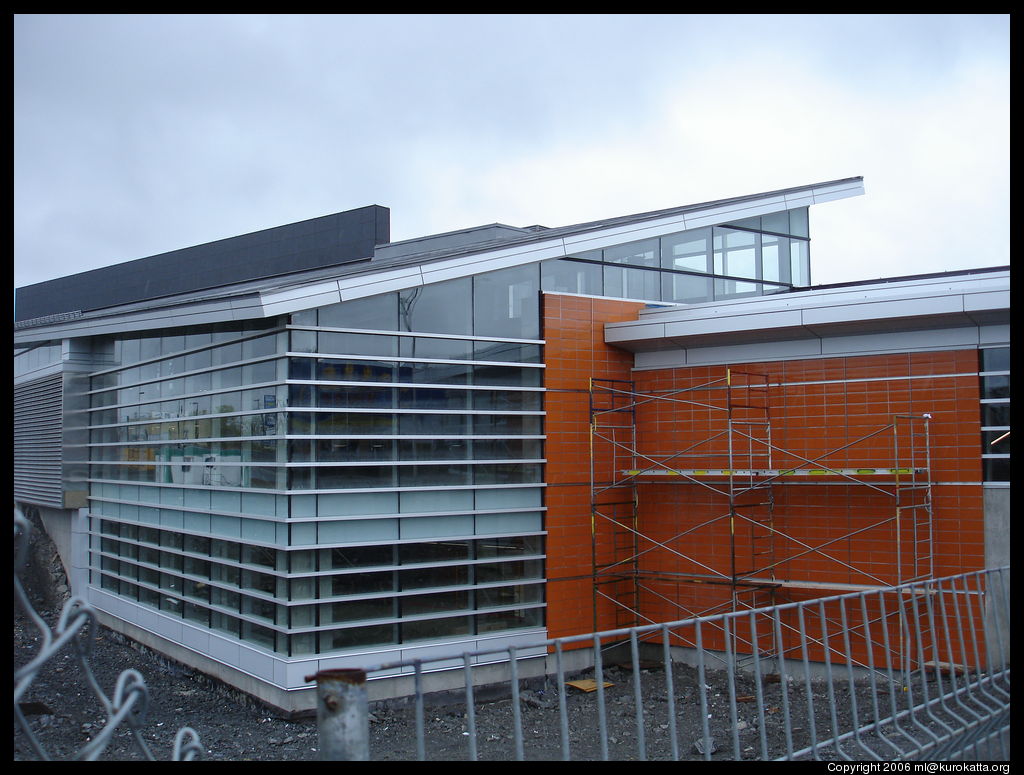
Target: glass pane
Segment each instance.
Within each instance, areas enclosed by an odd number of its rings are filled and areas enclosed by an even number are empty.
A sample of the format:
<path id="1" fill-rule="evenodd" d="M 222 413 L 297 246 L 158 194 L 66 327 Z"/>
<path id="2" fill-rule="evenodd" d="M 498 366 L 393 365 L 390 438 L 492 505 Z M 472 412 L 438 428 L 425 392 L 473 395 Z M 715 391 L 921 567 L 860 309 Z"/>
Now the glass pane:
<path id="1" fill-rule="evenodd" d="M 402 565 L 433 562 L 456 561 L 469 559 L 469 541 L 443 541 L 439 542 L 399 545 L 400 561 Z"/>
<path id="2" fill-rule="evenodd" d="M 789 242 L 787 238 L 766 234 L 761 236 L 762 269 L 763 279 L 778 282 L 788 282 L 790 277 Z"/>
<path id="3" fill-rule="evenodd" d="M 471 483 L 471 473 L 470 466 L 453 464 L 445 466 L 419 465 L 399 467 L 399 485 L 404 487 L 425 486 L 464 486 Z"/>
<path id="4" fill-rule="evenodd" d="M 660 265 L 659 255 L 660 251 L 658 239 L 652 239 L 604 249 L 604 261 L 608 263 L 616 263 L 643 266 L 656 267 Z"/>
<path id="5" fill-rule="evenodd" d="M 453 439 L 437 439 L 435 440 L 421 440 L 401 441 L 399 447 L 399 458 L 404 461 L 411 460 L 433 461 L 440 460 L 463 460 L 471 458 L 469 440 Z"/>
<path id="6" fill-rule="evenodd" d="M 428 363 L 408 362 L 399 364 L 398 373 L 398 381 L 405 383 L 450 384 L 467 384 L 474 367 L 466 365 L 452 364 L 436 364 Z"/>
<path id="7" fill-rule="evenodd" d="M 455 339 L 442 339 L 426 337 L 404 337 L 401 342 L 401 356 L 413 358 L 448 359 L 460 359 L 467 360 L 472 358 L 473 343 L 469 340 Z"/>
<path id="8" fill-rule="evenodd" d="M 339 381 L 393 382 L 394 378 L 395 363 L 391 362 L 360 360 L 322 360 L 317 362 L 317 379 Z"/>
<path id="9" fill-rule="evenodd" d="M 465 565 L 418 568 L 413 570 L 404 571 L 399 574 L 400 580 L 400 589 L 405 590 L 466 585 L 470 583 L 469 576 L 469 566 Z"/>
<path id="10" fill-rule="evenodd" d="M 527 363 L 540 363 L 542 359 L 542 350 L 540 345 L 527 344 L 510 342 L 475 342 L 473 360 Z"/>
<path id="11" fill-rule="evenodd" d="M 761 217 L 761 229 L 766 232 L 774 232 L 780 234 L 790 234 L 789 211 L 783 211 L 765 215 Z"/>
<path id="12" fill-rule="evenodd" d="M 367 334 L 340 333 L 330 332 L 319 332 L 318 337 L 318 352 L 325 354 L 384 356 L 395 356 L 398 352 L 398 337 Z"/>
<path id="13" fill-rule="evenodd" d="M 988 427 L 1010 426 L 1010 403 L 982 404 L 982 425 Z"/>
<path id="14" fill-rule="evenodd" d="M 543 370 L 538 368 L 522 368 L 511 366 L 507 367 L 499 366 L 476 366 L 473 372 L 473 385 L 501 385 L 525 387 L 540 387 L 543 379 Z"/>
<path id="15" fill-rule="evenodd" d="M 389 440 L 367 439 L 334 439 L 317 441 L 317 447 L 316 458 L 318 462 L 339 462 L 372 461 L 376 460 L 389 461 L 394 459 L 394 442 Z"/>
<path id="16" fill-rule="evenodd" d="M 478 336 L 489 336 L 534 339 L 539 338 L 539 267 L 534 264 L 484 274 L 473 278 L 473 298 L 474 334 Z"/>
<path id="17" fill-rule="evenodd" d="M 450 637 L 470 634 L 471 626 L 471 617 L 452 617 L 440 619 L 430 619 L 425 621 L 407 622 L 401 625 L 403 643 L 421 640 L 428 640 L 443 637 Z"/>
<path id="18" fill-rule="evenodd" d="M 543 608 L 532 608 L 528 609 L 520 609 L 504 612 L 476 616 L 478 633 L 483 633 L 529 627 L 540 627 L 543 623 Z"/>
<path id="19" fill-rule="evenodd" d="M 372 600 L 343 602 L 320 606 L 321 616 L 321 623 L 325 624 L 374 619 L 385 619 L 394 617 L 392 599 L 384 599 L 382 600 Z"/>
<path id="20" fill-rule="evenodd" d="M 465 278 L 432 284 L 402 291 L 399 295 L 400 330 L 407 331 L 454 334 L 472 334 L 472 309 L 471 304 L 472 282 L 471 278 Z"/>
<path id="21" fill-rule="evenodd" d="M 350 328 L 391 331 L 398 330 L 398 297 L 395 292 L 344 302 L 319 309 L 318 325 L 328 327 Z"/>
<path id="22" fill-rule="evenodd" d="M 472 428 L 475 435 L 539 435 L 542 431 L 541 418 L 533 416 L 501 415 L 479 415 L 473 417 Z"/>
<path id="23" fill-rule="evenodd" d="M 389 466 L 357 466 L 341 468 L 319 468 L 315 470 L 315 487 L 322 489 L 381 488 L 394 486 L 394 469 Z"/>
<path id="24" fill-rule="evenodd" d="M 984 481 L 989 481 L 1010 482 L 1010 458 L 983 458 L 984 474 Z"/>
<path id="25" fill-rule="evenodd" d="M 757 252 L 757 235 L 748 232 L 732 231 L 725 231 L 724 236 L 724 274 L 740 277 L 757 278 L 758 276 L 756 256 Z"/>
<path id="26" fill-rule="evenodd" d="M 639 269 L 631 269 L 613 266 L 604 266 L 605 295 L 614 297 L 656 301 L 661 300 L 661 273 L 653 270 Z"/>
<path id="27" fill-rule="evenodd" d="M 254 643 L 269 650 L 273 650 L 275 645 L 275 636 L 273 631 L 264 627 L 246 621 L 242 621 L 242 638 L 247 641 Z"/>
<path id="28" fill-rule="evenodd" d="M 317 335 L 314 331 L 296 330 L 290 331 L 290 341 L 289 350 L 296 352 L 316 352 L 317 348 Z"/>
<path id="29" fill-rule="evenodd" d="M 479 590 L 477 594 L 477 604 L 479 608 L 515 605 L 520 605 L 524 603 L 532 603 L 541 602 L 542 596 L 542 587 L 538 585 L 503 587 Z"/>
<path id="30" fill-rule="evenodd" d="M 322 570 L 377 566 L 393 564 L 393 551 L 391 547 L 379 546 L 371 547 L 344 547 L 321 551 Z"/>
<path id="31" fill-rule="evenodd" d="M 1010 375 L 998 375 L 996 376 L 986 376 L 981 378 L 982 396 L 983 399 L 1001 399 L 1010 397 Z"/>
<path id="32" fill-rule="evenodd" d="M 994 371 L 1010 371 L 1010 347 L 997 347 L 995 348 L 985 348 L 980 351 L 981 357 L 981 371 L 989 372 Z"/>
<path id="33" fill-rule="evenodd" d="M 794 285 L 799 286 L 806 286 L 810 284 L 809 245 L 806 241 L 800 240 L 790 240 L 790 262 L 791 280 Z"/>
<path id="34" fill-rule="evenodd" d="M 789 211 L 790 228 L 789 233 L 795 236 L 809 238 L 808 207 L 794 209 Z"/>
<path id="35" fill-rule="evenodd" d="M 469 417 L 461 415 L 414 414 L 404 414 L 399 416 L 400 432 L 404 435 L 457 435 L 469 433 Z M 474 432 L 482 433 L 483 432 L 474 430 Z"/>
<path id="36" fill-rule="evenodd" d="M 470 391 L 464 389 L 418 388 L 402 388 L 399 392 L 400 409 L 468 409 Z"/>
<path id="37" fill-rule="evenodd" d="M 317 309 L 312 309 L 310 310 L 304 310 L 294 313 L 290 317 L 290 321 L 292 325 L 315 326 L 317 323 Z"/>
<path id="38" fill-rule="evenodd" d="M 663 268 L 709 273 L 711 269 L 709 261 L 709 251 L 710 229 L 700 229 L 681 233 L 662 238 L 662 260 L 661 264 Z"/>
<path id="39" fill-rule="evenodd" d="M 729 222 L 728 225 L 740 227 L 757 231 L 761 229 L 761 216 L 755 216 L 748 218 Z"/>
<path id="40" fill-rule="evenodd" d="M 982 449 L 984 453 L 1005 454 L 1010 454 L 1010 440 L 1009 429 L 1004 430 L 982 431 Z"/>
<path id="41" fill-rule="evenodd" d="M 393 404 L 394 389 L 385 387 L 329 386 L 320 386 L 316 388 L 317 406 L 324 407 L 385 408 L 391 408 Z"/>
<path id="42" fill-rule="evenodd" d="M 506 411 L 520 411 L 541 410 L 543 393 L 539 392 L 495 391 L 480 390 L 473 392 L 473 408 L 477 410 Z"/>
<path id="43" fill-rule="evenodd" d="M 387 435 L 393 433 L 396 416 L 391 414 L 345 413 L 319 413 L 316 417 L 316 425 L 317 433 L 321 435 Z"/>
<path id="44" fill-rule="evenodd" d="M 528 554 L 541 554 L 541 536 L 528 536 L 526 537 L 497 537 L 478 540 L 476 544 L 477 557 L 481 559 L 494 557 L 498 558 Z"/>
<path id="45" fill-rule="evenodd" d="M 394 642 L 394 627 L 390 625 L 379 625 L 381 626 L 349 628 L 320 634 L 320 653 L 328 653 L 336 650 L 385 644 Z"/>
<path id="46" fill-rule="evenodd" d="M 333 596 L 360 595 L 378 592 L 389 592 L 394 590 L 395 579 L 394 573 L 390 572 L 372 573 L 342 574 L 327 578 L 324 583 L 329 583 L 329 594 Z"/>
<path id="47" fill-rule="evenodd" d="M 543 291 L 592 295 L 601 295 L 603 287 L 601 267 L 599 265 L 558 259 L 541 263 L 541 286 Z"/>
<path id="48" fill-rule="evenodd" d="M 416 595 L 400 598 L 402 616 L 410 616 L 424 614 L 445 613 L 469 608 L 469 592 L 463 589 L 462 591 L 425 595 Z"/>
<path id="49" fill-rule="evenodd" d="M 669 273 L 664 273 L 662 276 L 664 289 L 663 300 L 680 303 L 696 303 L 713 300 L 711 279 L 707 277 Z"/>

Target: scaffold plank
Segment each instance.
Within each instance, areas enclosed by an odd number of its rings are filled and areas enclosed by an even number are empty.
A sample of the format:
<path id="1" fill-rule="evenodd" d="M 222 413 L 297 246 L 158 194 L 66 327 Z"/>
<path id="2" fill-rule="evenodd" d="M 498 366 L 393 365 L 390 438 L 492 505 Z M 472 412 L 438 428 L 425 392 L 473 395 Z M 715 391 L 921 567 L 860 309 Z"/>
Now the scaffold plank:
<path id="1" fill-rule="evenodd" d="M 687 476 L 691 477 L 708 476 L 731 476 L 776 477 L 790 476 L 799 477 L 826 476 L 883 476 L 925 474 L 928 469 L 920 468 L 884 468 L 819 468 L 797 469 L 684 469 L 662 468 L 632 469 L 622 471 L 623 476 Z"/>

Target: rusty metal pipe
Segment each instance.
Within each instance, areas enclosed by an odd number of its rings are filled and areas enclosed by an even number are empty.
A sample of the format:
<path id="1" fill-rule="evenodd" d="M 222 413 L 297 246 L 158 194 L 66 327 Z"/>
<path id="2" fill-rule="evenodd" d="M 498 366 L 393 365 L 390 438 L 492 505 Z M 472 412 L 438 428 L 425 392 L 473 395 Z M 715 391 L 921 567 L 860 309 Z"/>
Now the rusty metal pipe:
<path id="1" fill-rule="evenodd" d="M 317 718 L 319 741 L 319 760 L 324 761 L 369 761 L 369 713 L 365 671 L 357 669 L 328 669 L 306 678 L 308 682 L 317 681 Z"/>

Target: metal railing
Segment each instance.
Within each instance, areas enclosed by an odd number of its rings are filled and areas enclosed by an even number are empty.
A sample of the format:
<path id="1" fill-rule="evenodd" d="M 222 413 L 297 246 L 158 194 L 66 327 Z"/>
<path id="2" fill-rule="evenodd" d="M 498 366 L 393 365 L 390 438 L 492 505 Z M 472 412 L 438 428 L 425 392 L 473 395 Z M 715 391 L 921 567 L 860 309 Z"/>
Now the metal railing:
<path id="1" fill-rule="evenodd" d="M 131 730 L 133 741 L 144 758 L 151 761 L 156 759 L 143 734 L 149 697 L 145 682 L 139 671 L 128 669 L 120 673 L 111 697 L 107 696 L 91 668 L 89 659 L 97 628 L 94 609 L 83 599 L 73 596 L 64 606 L 56 626 L 52 628 L 33 607 L 19 574 L 27 558 L 29 535 L 32 529 L 30 522 L 15 507 L 14 520 L 14 578 L 15 600 L 23 611 L 30 625 L 38 631 L 38 650 L 14 671 L 13 712 L 16 731 L 23 735 L 32 754 L 42 760 L 54 759 L 36 728 L 27 720 L 23 702 L 40 672 L 52 667 L 51 662 L 66 649 L 72 653 L 87 684 L 102 706 L 105 722 L 72 758 L 78 760 L 97 760 L 106 751 L 119 727 L 124 724 Z M 172 755 L 174 761 L 187 761 L 200 757 L 203 751 L 198 734 L 189 727 L 182 727 L 176 734 Z M 15 665 L 21 662 L 16 652 Z"/>
<path id="2" fill-rule="evenodd" d="M 525 646 L 462 655 L 459 686 L 449 689 L 443 706 L 425 692 L 426 678 L 452 671 L 452 662 L 408 661 L 318 675 L 320 751 L 358 752 L 373 759 L 564 760 L 652 759 L 889 761 L 896 760 L 1009 760 L 1010 686 L 1009 645 L 1009 567 L 751 610 L 539 642 L 546 668 L 526 679 Z M 366 708 L 366 688 L 375 677 L 411 676 L 415 695 L 404 706 L 373 711 L 375 723 L 338 723 L 349 701 Z M 502 699 L 494 700 L 495 685 L 487 686 L 489 700 L 481 703 L 480 671 L 503 667 Z M 344 692 L 325 692 L 319 681 L 343 681 Z"/>
<path id="3" fill-rule="evenodd" d="M 316 682 L 320 757 L 336 759 L 503 760 L 916 760 L 1010 760 L 1010 567 L 741 611 L 557 639 L 436 660 L 394 662 L 356 670 L 326 670 L 308 679 Z M 103 756 L 119 726 L 127 725 L 143 758 L 156 759 L 142 734 L 148 695 L 143 677 L 135 670 L 122 671 L 111 698 L 103 691 L 88 662 L 97 627 L 94 611 L 82 598 L 69 600 L 53 630 L 33 608 L 17 572 L 25 560 L 30 523 L 15 511 L 15 599 L 38 634 L 38 650 L 14 671 L 14 725 L 38 759 L 52 758 L 20 705 L 35 680 L 61 650 L 69 649 L 106 715 L 102 726 L 72 758 L 90 760 Z M 367 687 L 375 678 L 410 679 L 413 696 L 398 704 L 367 703 Z M 186 726 L 177 732 L 172 757 L 188 761 L 203 753 L 197 733 Z M 443 696 L 428 693 L 427 686 L 449 685 Z"/>

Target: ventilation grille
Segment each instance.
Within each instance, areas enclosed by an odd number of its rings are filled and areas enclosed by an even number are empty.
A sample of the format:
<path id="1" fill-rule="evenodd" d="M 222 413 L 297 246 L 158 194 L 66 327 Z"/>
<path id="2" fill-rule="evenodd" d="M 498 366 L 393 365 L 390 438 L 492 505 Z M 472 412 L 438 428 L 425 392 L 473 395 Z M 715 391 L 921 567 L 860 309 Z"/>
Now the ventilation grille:
<path id="1" fill-rule="evenodd" d="M 62 374 L 58 374 L 14 387 L 14 495 L 16 501 L 59 507 L 63 507 L 62 467 Z"/>

